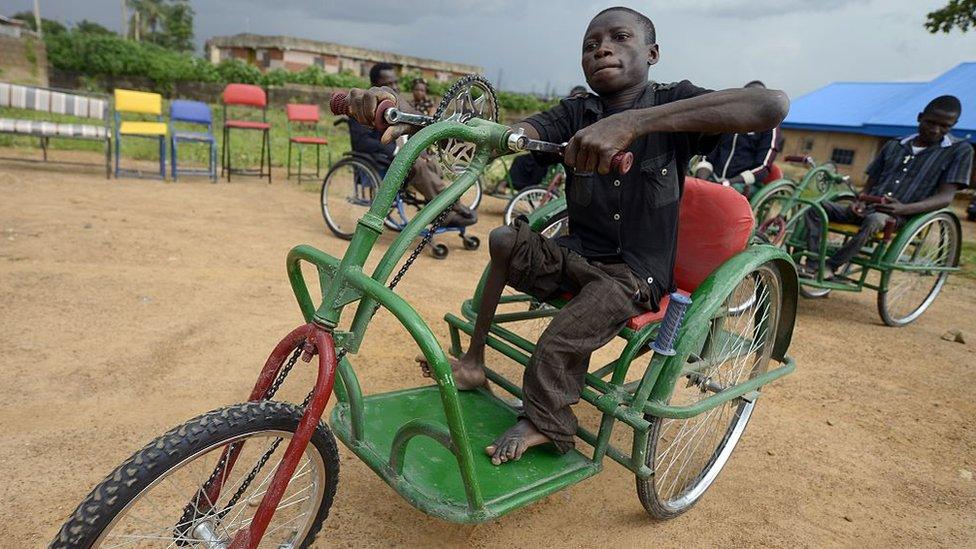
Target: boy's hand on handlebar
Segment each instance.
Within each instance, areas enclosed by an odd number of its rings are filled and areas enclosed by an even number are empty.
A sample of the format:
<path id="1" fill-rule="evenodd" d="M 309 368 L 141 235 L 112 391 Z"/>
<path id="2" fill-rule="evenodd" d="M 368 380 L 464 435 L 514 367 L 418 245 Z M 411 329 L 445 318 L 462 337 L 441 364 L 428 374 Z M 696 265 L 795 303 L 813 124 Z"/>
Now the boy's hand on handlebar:
<path id="1" fill-rule="evenodd" d="M 350 89 L 347 97 L 349 116 L 358 122 L 369 127 L 374 127 L 377 107 L 384 101 L 389 100 L 395 104 L 399 103 L 396 92 L 388 87 L 375 87 L 368 89 L 362 89 L 356 88 Z M 386 129 L 381 138 L 381 142 L 385 144 L 391 143 L 401 136 L 410 134 L 420 129 L 407 124 L 396 124 Z"/>
<path id="2" fill-rule="evenodd" d="M 874 209 L 876 211 L 896 216 L 902 215 L 906 205 L 902 203 L 895 198 L 889 196 L 885 202 L 876 205 Z"/>
<path id="3" fill-rule="evenodd" d="M 564 154 L 564 162 L 578 172 L 597 172 L 604 175 L 610 173 L 613 156 L 626 149 L 636 137 L 636 132 L 629 118 L 617 114 L 603 119 L 579 131 L 570 139 Z"/>

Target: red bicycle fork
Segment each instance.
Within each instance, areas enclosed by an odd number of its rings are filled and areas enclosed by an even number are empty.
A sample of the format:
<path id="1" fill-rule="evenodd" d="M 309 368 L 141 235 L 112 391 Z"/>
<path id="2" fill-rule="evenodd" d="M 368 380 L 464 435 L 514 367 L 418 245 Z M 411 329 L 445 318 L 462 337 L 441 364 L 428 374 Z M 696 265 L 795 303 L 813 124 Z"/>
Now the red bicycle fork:
<path id="1" fill-rule="evenodd" d="M 311 323 L 297 328 L 282 339 L 272 352 L 262 370 L 249 398 L 250 401 L 262 400 L 278 375 L 281 368 L 292 352 L 301 345 L 303 349 L 302 360 L 309 361 L 316 353 L 319 358 L 318 375 L 311 399 L 263 497 L 248 527 L 235 533 L 229 549 L 253 549 L 258 546 L 321 418 L 332 393 L 337 362 L 333 335 L 323 327 Z M 242 447 L 233 450 L 229 447 L 223 451 L 232 453 L 226 457 L 226 476 L 233 467 Z M 208 489 L 210 500 L 215 502 L 223 485 L 217 484 Z"/>

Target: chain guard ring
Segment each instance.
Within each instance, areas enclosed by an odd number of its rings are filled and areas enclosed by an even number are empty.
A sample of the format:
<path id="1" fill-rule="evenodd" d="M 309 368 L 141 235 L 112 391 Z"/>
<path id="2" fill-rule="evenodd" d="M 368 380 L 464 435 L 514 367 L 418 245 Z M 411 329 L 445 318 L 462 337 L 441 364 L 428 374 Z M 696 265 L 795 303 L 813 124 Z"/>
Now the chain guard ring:
<path id="1" fill-rule="evenodd" d="M 448 120 L 463 123 L 475 117 L 494 122 L 498 122 L 498 106 L 496 93 L 488 80 L 479 75 L 473 74 L 463 77 L 454 83 L 443 96 L 433 117 L 436 122 Z M 462 172 L 470 164 L 476 147 L 471 143 L 451 138 L 436 143 L 439 160 L 444 168 L 455 174 Z"/>

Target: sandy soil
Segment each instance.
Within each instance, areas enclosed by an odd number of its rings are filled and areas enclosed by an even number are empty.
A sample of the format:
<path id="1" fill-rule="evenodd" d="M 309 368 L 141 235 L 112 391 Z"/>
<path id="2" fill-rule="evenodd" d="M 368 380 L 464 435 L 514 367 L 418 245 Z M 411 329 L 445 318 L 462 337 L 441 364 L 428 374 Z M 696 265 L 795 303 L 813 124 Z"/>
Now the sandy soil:
<path id="1" fill-rule="evenodd" d="M 284 273 L 284 254 L 295 244 L 308 243 L 340 256 L 345 244 L 325 233 L 315 194 L 279 177 L 272 186 L 251 179 L 213 185 L 200 179 L 171 184 L 132 179 L 106 181 L 98 168 L 41 167 L 0 162 L 0 367 L 5 379 L 0 422 L 0 547 L 44 546 L 74 507 L 115 465 L 162 431 L 204 411 L 243 400 L 271 347 L 301 320 Z M 976 283 L 953 277 L 935 305 L 916 325 L 896 330 L 880 326 L 871 292 L 802 302 L 792 352 L 799 364 L 797 372 L 767 389 L 743 441 L 717 483 L 693 511 L 668 523 L 650 523 L 637 500 L 630 473 L 610 461 L 601 475 L 486 525 L 458 526 L 427 517 L 407 504 L 343 447 L 340 490 L 320 546 L 558 546 L 679 547 L 702 546 L 976 546 L 976 404 L 971 389 L 976 383 Z M 424 256 L 400 287 L 447 343 L 447 331 L 440 317 L 470 295 L 488 251 L 467 252 L 450 236 L 451 255 L 443 262 Z M 380 314 L 356 365 L 366 391 L 383 391 L 420 384 L 406 337 L 388 314 Z M 475 233 L 483 237 L 500 218 L 502 202 L 488 198 Z M 312 377 L 306 368 L 285 386 L 284 397 L 299 401 Z M 967 333 L 968 344 L 944 342 L 939 335 L 955 327 Z"/>

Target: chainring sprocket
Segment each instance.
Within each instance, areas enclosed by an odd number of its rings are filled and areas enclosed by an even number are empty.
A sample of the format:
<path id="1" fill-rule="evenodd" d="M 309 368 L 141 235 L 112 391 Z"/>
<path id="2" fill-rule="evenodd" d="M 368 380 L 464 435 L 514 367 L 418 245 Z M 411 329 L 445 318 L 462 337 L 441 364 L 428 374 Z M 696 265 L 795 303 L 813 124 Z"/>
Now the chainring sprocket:
<path id="1" fill-rule="evenodd" d="M 498 122 L 498 105 L 495 91 L 487 79 L 479 75 L 472 74 L 463 77 L 454 83 L 443 96 L 434 114 L 435 121 L 451 120 L 463 123 L 472 118 L 479 118 L 494 122 Z M 476 148 L 473 144 L 455 139 L 446 139 L 436 143 L 440 161 L 445 169 L 457 174 L 464 170 L 472 159 Z"/>

